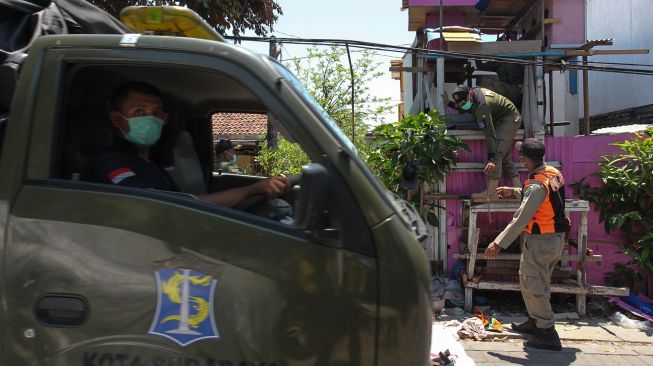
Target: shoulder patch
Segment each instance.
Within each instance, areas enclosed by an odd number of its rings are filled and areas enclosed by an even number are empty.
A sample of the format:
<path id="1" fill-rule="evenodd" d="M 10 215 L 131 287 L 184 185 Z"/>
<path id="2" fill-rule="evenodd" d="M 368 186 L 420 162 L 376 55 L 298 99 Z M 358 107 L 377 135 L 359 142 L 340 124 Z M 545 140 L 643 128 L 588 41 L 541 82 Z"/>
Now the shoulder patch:
<path id="1" fill-rule="evenodd" d="M 135 176 L 135 174 L 131 168 L 127 167 L 124 167 L 113 170 L 107 174 L 107 178 L 114 184 L 118 184 L 124 180 L 130 177 Z"/>

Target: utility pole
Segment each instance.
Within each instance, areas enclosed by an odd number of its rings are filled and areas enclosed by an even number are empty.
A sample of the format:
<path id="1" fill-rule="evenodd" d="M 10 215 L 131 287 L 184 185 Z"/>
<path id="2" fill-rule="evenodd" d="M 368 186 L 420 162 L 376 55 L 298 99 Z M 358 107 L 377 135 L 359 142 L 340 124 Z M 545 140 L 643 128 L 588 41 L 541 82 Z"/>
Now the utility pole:
<path id="1" fill-rule="evenodd" d="M 348 59 L 350 69 L 351 81 L 351 100 L 352 122 L 352 136 L 351 138 L 352 144 L 355 140 L 355 91 L 354 87 L 355 85 L 353 67 L 350 54 L 349 44 L 346 44 L 346 48 Z"/>
<path id="2" fill-rule="evenodd" d="M 276 150 L 278 146 L 278 134 L 271 122 L 270 116 L 268 116 L 267 131 L 266 139 L 268 144 L 268 150 Z M 269 56 L 277 60 L 279 60 L 281 56 L 281 43 L 277 43 L 276 37 L 272 36 L 269 42 Z"/>
<path id="3" fill-rule="evenodd" d="M 445 93 L 444 88 L 445 77 L 444 70 L 444 65 L 445 61 L 444 57 L 439 57 L 436 61 L 436 88 L 439 95 L 435 96 L 436 100 L 436 105 L 439 113 L 443 114 L 444 116 L 445 110 L 444 102 L 442 96 Z M 444 42 L 443 31 L 443 0 L 440 0 L 439 5 L 440 40 L 439 45 L 440 52 L 442 51 Z"/>

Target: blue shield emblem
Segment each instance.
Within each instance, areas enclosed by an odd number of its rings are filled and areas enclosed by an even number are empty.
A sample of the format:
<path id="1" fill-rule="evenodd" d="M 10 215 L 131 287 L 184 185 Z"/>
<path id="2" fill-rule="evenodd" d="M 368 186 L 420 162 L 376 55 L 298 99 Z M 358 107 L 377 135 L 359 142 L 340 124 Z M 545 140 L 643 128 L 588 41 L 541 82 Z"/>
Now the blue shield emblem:
<path id="1" fill-rule="evenodd" d="M 163 268 L 155 271 L 158 295 L 156 312 L 149 333 L 166 337 L 182 346 L 186 346 L 196 341 L 209 338 L 219 338 L 215 323 L 213 311 L 213 303 L 214 293 L 217 282 L 213 277 L 199 272 L 187 269 L 171 269 Z"/>

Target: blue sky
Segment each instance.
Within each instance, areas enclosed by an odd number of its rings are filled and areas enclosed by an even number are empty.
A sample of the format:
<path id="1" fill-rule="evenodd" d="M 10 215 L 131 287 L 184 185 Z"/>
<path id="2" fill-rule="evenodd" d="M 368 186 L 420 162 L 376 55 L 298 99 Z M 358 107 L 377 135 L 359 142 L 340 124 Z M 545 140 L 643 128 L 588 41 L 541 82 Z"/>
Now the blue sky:
<path id="1" fill-rule="evenodd" d="M 273 34 L 278 37 L 327 38 L 348 39 L 396 45 L 410 45 L 414 38 L 414 32 L 408 32 L 408 12 L 401 10 L 401 0 L 333 0 L 325 1 L 303 0 L 277 0 L 285 14 L 280 16 L 274 28 Z M 375 94 L 384 97 L 390 97 L 395 104 L 400 100 L 399 82 L 391 79 L 388 69 L 391 59 L 399 59 L 402 55 L 398 53 L 382 52 L 375 58 L 381 63 L 380 70 L 385 72 L 384 76 L 379 78 L 372 83 L 371 88 Z M 305 56 L 306 45 L 285 45 L 282 51 L 282 59 Z M 261 53 L 268 53 L 268 45 L 257 42 L 243 42 L 243 46 Z M 386 117 L 395 121 L 396 112 Z M 252 31 L 244 35 L 254 35 Z"/>

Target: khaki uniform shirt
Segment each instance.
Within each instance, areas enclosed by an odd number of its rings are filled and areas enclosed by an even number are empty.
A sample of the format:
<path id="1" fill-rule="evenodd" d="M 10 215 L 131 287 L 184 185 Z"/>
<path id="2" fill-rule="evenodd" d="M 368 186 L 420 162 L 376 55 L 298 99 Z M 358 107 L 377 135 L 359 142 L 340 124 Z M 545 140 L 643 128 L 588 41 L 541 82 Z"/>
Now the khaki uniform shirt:
<path id="1" fill-rule="evenodd" d="M 542 204 L 545 200 L 548 192 L 542 183 L 533 179 L 527 187 L 525 187 L 523 193 L 521 188 L 514 188 L 514 195 L 522 199 L 520 206 L 514 215 L 512 220 L 508 225 L 496 238 L 494 242 L 504 249 L 508 247 L 514 240 L 518 238 Z M 530 175 L 545 168 L 544 164 L 528 173 Z"/>
<path id="2" fill-rule="evenodd" d="M 485 120 L 484 132 L 486 136 L 487 148 L 488 152 L 496 152 L 497 138 L 495 130 L 495 122 L 505 117 L 515 115 L 519 115 L 519 112 L 515 106 L 510 100 L 503 96 L 485 88 L 481 88 L 485 99 L 485 103 L 482 103 L 475 108 L 474 114 L 477 121 Z"/>
<path id="3" fill-rule="evenodd" d="M 236 164 L 231 164 L 228 162 L 219 162 L 218 165 L 218 169 L 220 169 L 223 173 L 238 174 L 245 174 L 243 170 L 239 168 Z"/>

